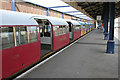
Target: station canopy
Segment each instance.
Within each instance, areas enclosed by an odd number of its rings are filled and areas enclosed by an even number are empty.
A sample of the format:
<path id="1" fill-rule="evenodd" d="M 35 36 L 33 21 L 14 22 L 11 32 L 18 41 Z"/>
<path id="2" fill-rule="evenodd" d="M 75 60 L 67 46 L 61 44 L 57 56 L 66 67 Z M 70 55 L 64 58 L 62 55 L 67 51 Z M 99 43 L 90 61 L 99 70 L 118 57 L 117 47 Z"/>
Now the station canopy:
<path id="1" fill-rule="evenodd" d="M 23 1 L 33 4 L 43 7 L 51 9 L 57 11 L 61 12 L 65 14 L 66 14 L 80 18 L 88 20 L 94 20 L 84 14 L 78 10 L 77 10 L 64 2 L 60 0 L 23 0 Z"/>

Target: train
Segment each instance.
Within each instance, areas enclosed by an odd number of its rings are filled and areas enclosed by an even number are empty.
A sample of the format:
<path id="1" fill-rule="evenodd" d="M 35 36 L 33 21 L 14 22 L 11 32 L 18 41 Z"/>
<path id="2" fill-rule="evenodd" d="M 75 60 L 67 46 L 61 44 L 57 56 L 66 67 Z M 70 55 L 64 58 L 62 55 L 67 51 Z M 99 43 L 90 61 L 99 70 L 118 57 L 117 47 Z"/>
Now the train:
<path id="1" fill-rule="evenodd" d="M 47 16 L 38 15 L 12 11 L 4 10 L 0 10 L 2 20 L 0 23 L 0 42 L 1 40 L 0 47 L 0 54 L 1 62 L 2 66 L 0 66 L 2 70 L 1 71 L 2 73 L 1 78 L 3 79 L 8 78 L 13 75 L 14 75 L 25 68 L 42 59 L 47 55 L 52 52 L 59 50 L 77 39 L 78 39 L 94 29 L 94 24 L 80 21 L 63 19 Z"/>

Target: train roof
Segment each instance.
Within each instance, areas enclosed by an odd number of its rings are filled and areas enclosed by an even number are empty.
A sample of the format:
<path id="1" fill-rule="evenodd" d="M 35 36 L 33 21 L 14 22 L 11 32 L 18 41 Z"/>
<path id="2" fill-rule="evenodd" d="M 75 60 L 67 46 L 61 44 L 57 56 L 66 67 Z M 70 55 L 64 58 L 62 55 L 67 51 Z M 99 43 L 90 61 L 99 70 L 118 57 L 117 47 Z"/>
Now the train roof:
<path id="1" fill-rule="evenodd" d="M 81 25 L 84 25 L 85 23 L 86 22 L 78 21 Z"/>
<path id="2" fill-rule="evenodd" d="M 70 22 L 74 25 L 81 25 L 78 21 L 72 20 L 65 20 L 69 22 Z"/>
<path id="3" fill-rule="evenodd" d="M 68 23 L 63 19 L 52 17 L 47 17 L 50 22 L 54 25 L 68 25 Z"/>
<path id="4" fill-rule="evenodd" d="M 0 16 L 1 18 L 0 25 L 38 25 L 38 24 L 35 20 L 31 18 L 31 16 L 25 13 L 20 12 L 22 13 L 18 12 L 16 12 L 12 11 L 2 10 L 0 8 Z"/>
<path id="5" fill-rule="evenodd" d="M 88 25 L 90 23 L 86 22 L 84 23 Z"/>
<path id="6" fill-rule="evenodd" d="M 34 15 L 35 17 L 33 18 L 40 19 L 48 19 L 46 20 L 51 21 L 49 22 L 53 25 L 68 25 L 68 23 L 63 19 L 53 17 L 47 16 L 38 15 Z"/>

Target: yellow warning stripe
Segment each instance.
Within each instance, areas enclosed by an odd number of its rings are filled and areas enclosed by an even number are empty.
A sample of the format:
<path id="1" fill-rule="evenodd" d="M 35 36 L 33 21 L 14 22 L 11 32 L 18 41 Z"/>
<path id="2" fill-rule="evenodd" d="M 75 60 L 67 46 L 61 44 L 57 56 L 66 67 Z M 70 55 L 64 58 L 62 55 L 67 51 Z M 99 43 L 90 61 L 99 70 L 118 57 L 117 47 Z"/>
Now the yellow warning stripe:
<path id="1" fill-rule="evenodd" d="M 55 52 L 56 51 L 53 51 L 45 55 L 40 59 L 42 59 L 46 58 L 46 57 Z"/>

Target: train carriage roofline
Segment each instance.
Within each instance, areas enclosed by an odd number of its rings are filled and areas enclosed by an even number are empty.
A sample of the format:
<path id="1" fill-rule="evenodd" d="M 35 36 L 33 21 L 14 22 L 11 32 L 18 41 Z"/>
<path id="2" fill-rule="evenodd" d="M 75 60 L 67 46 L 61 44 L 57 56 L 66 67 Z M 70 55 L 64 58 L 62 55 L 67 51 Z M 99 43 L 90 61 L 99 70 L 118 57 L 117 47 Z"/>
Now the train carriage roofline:
<path id="1" fill-rule="evenodd" d="M 89 25 L 89 23 L 87 22 L 84 23 L 87 25 Z"/>
<path id="2" fill-rule="evenodd" d="M 35 16 L 34 14 L 33 18 L 38 19 L 44 19 L 49 21 L 53 26 L 58 25 L 64 25 L 68 26 L 68 24 L 64 19 L 53 17 L 47 16 L 37 15 Z"/>
<path id="3" fill-rule="evenodd" d="M 66 19 L 67 22 L 70 22 L 74 25 L 81 25 L 78 21 L 72 20 L 68 20 Z"/>
<path id="4" fill-rule="evenodd" d="M 5 10 L 0 9 L 0 15 L 1 13 L 0 17 L 2 17 L 0 22 L 0 26 L 5 26 L 10 25 L 8 26 L 13 25 L 18 25 L 16 26 L 25 25 L 38 25 L 38 23 L 33 19 L 43 19 L 47 20 L 53 25 L 67 25 L 68 27 L 68 24 L 64 19 L 58 18 L 47 16 L 45 16 L 33 14 L 20 12 L 17 12 Z"/>
<path id="5" fill-rule="evenodd" d="M 19 12 L 10 11 L 6 10 L 1 10 L 0 8 L 0 15 L 1 13 L 0 18 L 1 16 L 0 26 L 13 26 L 13 25 L 17 26 L 28 25 L 32 25 L 30 26 L 34 25 L 38 25 L 38 24 L 35 20 L 30 17 L 32 16 L 25 13 Z"/>
<path id="6" fill-rule="evenodd" d="M 84 25 L 85 23 L 86 22 L 78 21 L 81 25 Z"/>

